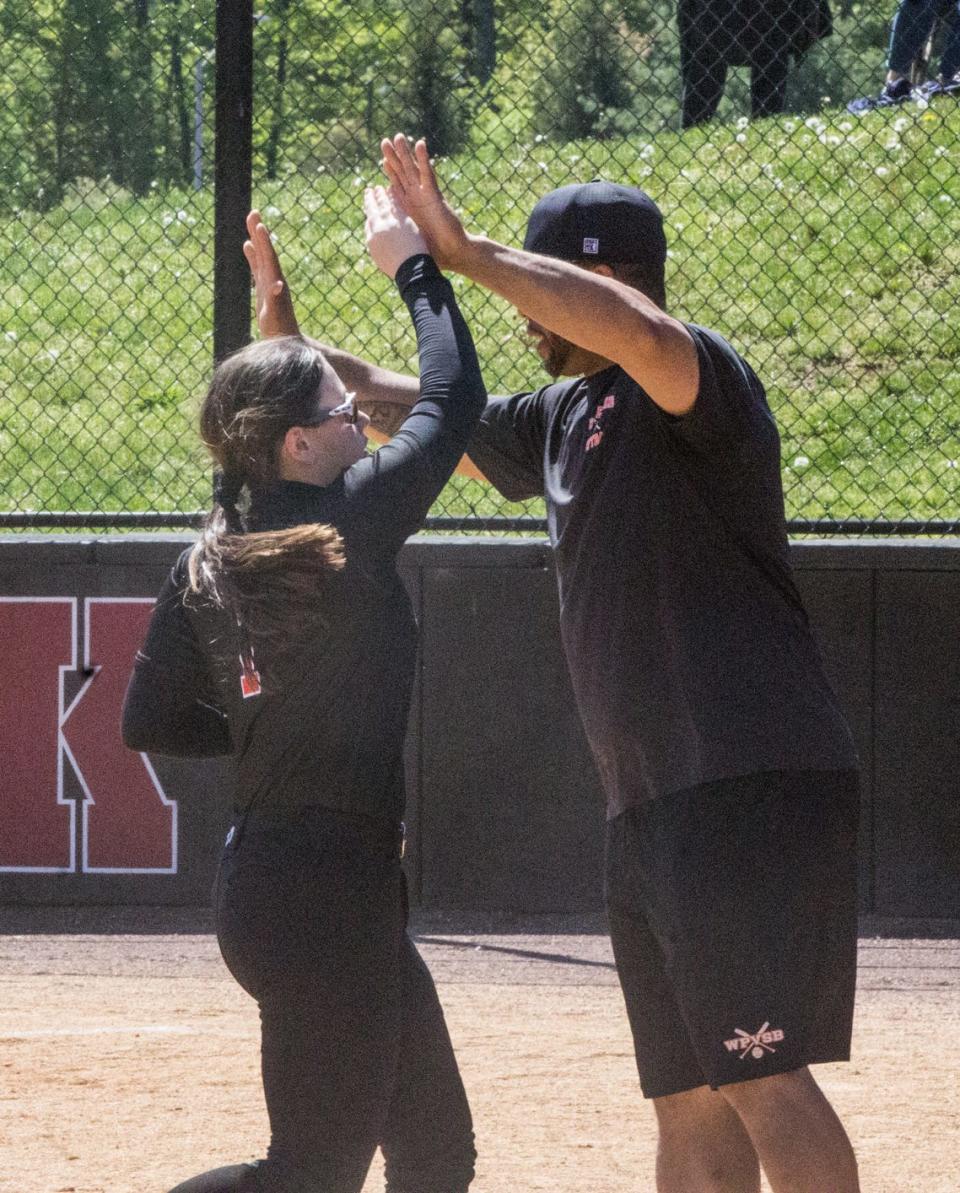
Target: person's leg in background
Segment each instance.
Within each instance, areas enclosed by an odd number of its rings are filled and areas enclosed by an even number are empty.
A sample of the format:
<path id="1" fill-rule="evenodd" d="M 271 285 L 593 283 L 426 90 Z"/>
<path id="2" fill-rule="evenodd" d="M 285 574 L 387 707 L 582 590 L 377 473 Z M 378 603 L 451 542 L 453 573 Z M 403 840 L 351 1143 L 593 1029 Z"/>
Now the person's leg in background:
<path id="1" fill-rule="evenodd" d="M 878 95 L 859 98 L 848 103 L 848 110 L 856 115 L 878 108 L 895 106 L 910 99 L 912 91 L 911 76 L 914 64 L 931 32 L 943 6 L 943 0 L 900 0 L 892 22 L 887 62 L 888 68 L 884 85 Z"/>
<path id="2" fill-rule="evenodd" d="M 791 56 L 789 49 L 778 47 L 770 52 L 765 52 L 753 61 L 751 68 L 751 112 L 753 120 L 782 113 L 786 102 L 787 87 Z"/>
<path id="3" fill-rule="evenodd" d="M 681 0 L 678 10 L 678 26 L 680 38 L 680 58 L 682 89 L 681 98 L 681 127 L 685 129 L 713 119 L 724 92 L 727 70 L 722 30 L 717 29 L 709 6 L 695 0 Z"/>
<path id="4" fill-rule="evenodd" d="M 888 85 L 901 80 L 910 80 L 914 64 L 931 33 L 943 7 L 943 0 L 900 0 L 897 11 L 892 22 L 888 56 L 888 70 L 886 81 Z"/>
<path id="5" fill-rule="evenodd" d="M 705 45 L 701 44 L 696 51 L 687 54 L 682 70 L 681 125 L 684 129 L 713 120 L 724 92 L 727 72 L 727 64 Z"/>
<path id="6" fill-rule="evenodd" d="M 960 0 L 952 0 L 944 12 L 943 21 L 944 25 L 939 76 L 932 86 L 928 86 L 925 91 L 928 97 L 941 94 L 946 94 L 960 97 Z"/>

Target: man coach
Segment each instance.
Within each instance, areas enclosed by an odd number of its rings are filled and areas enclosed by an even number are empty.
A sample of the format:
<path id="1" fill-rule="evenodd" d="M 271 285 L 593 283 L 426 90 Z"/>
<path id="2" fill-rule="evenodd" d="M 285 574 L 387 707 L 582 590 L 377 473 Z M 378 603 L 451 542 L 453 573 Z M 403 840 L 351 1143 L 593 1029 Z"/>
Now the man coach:
<path id="1" fill-rule="evenodd" d="M 561 188 L 542 199 L 531 213 L 523 252 L 468 233 L 439 192 L 425 144 L 400 137 L 382 144 L 387 175 L 442 265 L 505 297 L 522 312 L 548 373 L 561 380 L 530 393 L 490 401 L 468 451 L 481 472 L 510 500 L 545 494 L 560 586 L 561 632 L 578 706 L 608 802 L 606 896 L 615 957 L 632 1030 L 642 1089 L 653 1100 L 659 1126 L 658 1193 L 759 1193 L 761 1165 L 774 1193 L 857 1193 L 857 1165 L 844 1129 L 811 1075 L 810 1063 L 848 1059 L 855 983 L 857 775 L 852 739 L 827 682 L 789 567 L 776 428 L 756 374 L 719 335 L 666 314 L 664 284 L 666 247 L 660 211 L 643 191 L 600 182 Z M 417 383 L 326 347 L 336 370 L 387 432 L 393 419 L 383 413 L 412 402 Z M 279 266 L 257 289 L 281 295 Z"/>

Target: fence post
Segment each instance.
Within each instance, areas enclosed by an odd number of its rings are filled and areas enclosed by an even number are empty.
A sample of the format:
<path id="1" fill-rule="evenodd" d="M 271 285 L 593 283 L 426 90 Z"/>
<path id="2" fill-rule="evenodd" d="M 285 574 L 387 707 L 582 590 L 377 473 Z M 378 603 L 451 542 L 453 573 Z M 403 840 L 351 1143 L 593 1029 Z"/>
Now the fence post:
<path id="1" fill-rule="evenodd" d="M 215 211 L 214 230 L 214 358 L 215 362 L 247 343 L 250 337 L 250 294 L 249 273 L 242 251 L 244 219 L 251 205 L 254 0 L 217 0 L 216 13 Z"/>

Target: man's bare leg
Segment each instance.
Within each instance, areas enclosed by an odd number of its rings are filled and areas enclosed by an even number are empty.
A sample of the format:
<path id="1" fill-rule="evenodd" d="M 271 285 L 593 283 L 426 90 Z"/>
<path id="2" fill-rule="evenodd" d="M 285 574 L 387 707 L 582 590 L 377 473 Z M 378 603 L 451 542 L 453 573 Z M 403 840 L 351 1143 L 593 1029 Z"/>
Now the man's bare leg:
<path id="1" fill-rule="evenodd" d="M 839 1119 L 807 1068 L 792 1072 L 725 1086 L 719 1091 L 740 1118 L 774 1193 L 860 1193 L 857 1165 L 851 1144 Z"/>
<path id="2" fill-rule="evenodd" d="M 652 1100 L 658 1121 L 659 1135 L 656 1172 L 658 1193 L 760 1193 L 760 1167 L 754 1147 L 737 1114 L 721 1094 L 703 1086 L 693 1090 Z"/>

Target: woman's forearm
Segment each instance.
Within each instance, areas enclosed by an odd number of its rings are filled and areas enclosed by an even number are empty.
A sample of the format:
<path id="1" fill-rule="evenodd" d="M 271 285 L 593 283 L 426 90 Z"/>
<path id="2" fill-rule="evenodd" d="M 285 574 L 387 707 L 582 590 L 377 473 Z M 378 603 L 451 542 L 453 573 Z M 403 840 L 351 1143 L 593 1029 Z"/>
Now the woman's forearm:
<path id="1" fill-rule="evenodd" d="M 387 437 L 394 435 L 419 397 L 420 385 L 418 378 L 387 370 L 341 349 L 335 348 L 307 337 L 309 343 L 323 353 L 343 382 L 348 391 L 356 392 L 361 409 L 370 417 L 372 428 Z"/>

